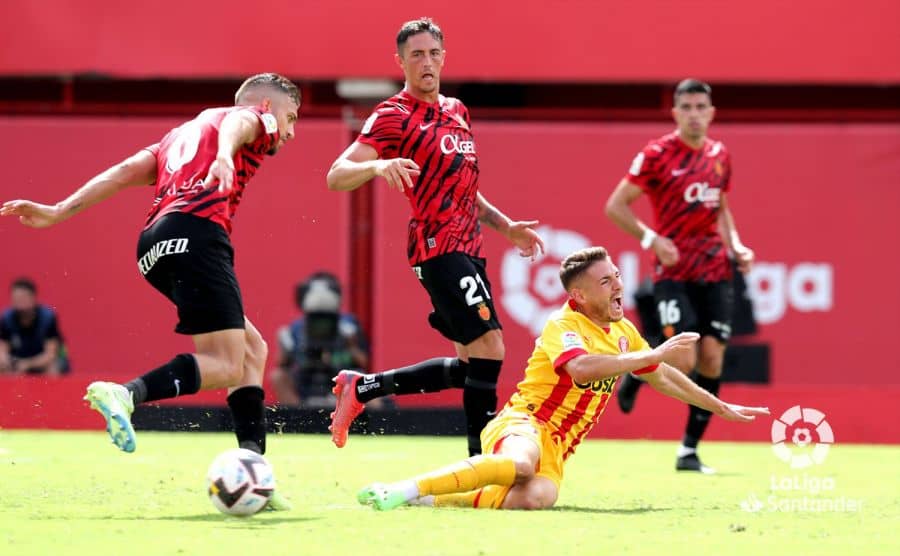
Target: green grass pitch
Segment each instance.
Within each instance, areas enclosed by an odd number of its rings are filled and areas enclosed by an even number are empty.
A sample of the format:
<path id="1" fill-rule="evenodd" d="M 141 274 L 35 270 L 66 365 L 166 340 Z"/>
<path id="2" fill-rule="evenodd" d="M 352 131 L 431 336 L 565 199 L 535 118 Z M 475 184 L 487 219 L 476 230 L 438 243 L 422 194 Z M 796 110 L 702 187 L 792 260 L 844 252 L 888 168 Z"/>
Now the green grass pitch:
<path id="1" fill-rule="evenodd" d="M 355 492 L 369 482 L 396 480 L 464 457 L 463 438 L 389 437 L 351 437 L 346 449 L 335 449 L 326 436 L 270 435 L 268 459 L 273 463 L 279 488 L 296 506 L 291 513 L 268 512 L 246 519 L 221 516 L 207 499 L 204 488 L 205 469 L 216 454 L 235 445 L 231 434 L 138 433 L 138 451 L 131 455 L 118 452 L 101 433 L 0 431 L 0 555 L 253 555 L 433 555 L 716 554 L 725 555 L 900 554 L 900 447 L 836 445 L 821 466 L 796 472 L 775 457 L 767 444 L 705 443 L 702 448 L 703 459 L 720 470 L 717 476 L 684 475 L 674 472 L 675 442 L 623 441 L 589 441 L 568 464 L 560 498 L 554 510 L 537 512 L 410 508 L 383 513 L 355 504 Z M 859 503 L 858 511 L 835 511 L 844 508 Z"/>

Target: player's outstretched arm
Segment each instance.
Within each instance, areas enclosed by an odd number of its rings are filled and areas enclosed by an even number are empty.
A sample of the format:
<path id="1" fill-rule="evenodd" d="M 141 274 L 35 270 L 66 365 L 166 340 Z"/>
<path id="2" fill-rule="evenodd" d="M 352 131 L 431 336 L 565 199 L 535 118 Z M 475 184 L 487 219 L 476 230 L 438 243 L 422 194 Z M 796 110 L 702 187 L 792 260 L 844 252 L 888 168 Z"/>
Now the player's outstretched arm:
<path id="1" fill-rule="evenodd" d="M 655 372 L 644 374 L 641 378 L 659 392 L 687 403 L 707 410 L 729 421 L 744 422 L 752 421 L 758 416 L 769 415 L 769 409 L 765 407 L 747 407 L 739 405 L 726 403 L 698 386 L 681 372 L 667 364 L 662 363 Z"/>
<path id="2" fill-rule="evenodd" d="M 345 191 L 355 190 L 375 177 L 380 176 L 385 179 L 390 187 L 402 192 L 406 189 L 413 189 L 414 185 L 413 178 L 419 176 L 420 168 L 414 161 L 407 158 L 379 159 L 377 151 L 369 145 L 355 141 L 335 160 L 326 177 L 329 190 Z"/>
<path id="3" fill-rule="evenodd" d="M 14 200 L 5 202 L 0 209 L 0 216 L 18 216 L 21 223 L 27 226 L 38 228 L 49 227 L 71 217 L 85 209 L 106 199 L 128 187 L 140 185 L 148 185 L 155 182 L 157 174 L 157 159 L 149 150 L 142 150 L 93 178 L 66 199 L 53 205 L 46 205 L 27 200 Z"/>
<path id="4" fill-rule="evenodd" d="M 622 375 L 626 373 L 654 367 L 662 363 L 675 361 L 682 357 L 685 352 L 695 350 L 699 334 L 691 332 L 684 332 L 670 338 L 659 346 L 651 350 L 647 350 L 613 354 L 593 354 L 577 356 L 565 364 L 565 369 L 576 382 L 585 383 Z"/>
<path id="5" fill-rule="evenodd" d="M 478 217 L 479 221 L 506 236 L 509 241 L 518 248 L 521 256 L 534 260 L 545 251 L 543 240 L 533 228 L 540 222 L 536 220 L 524 221 L 513 221 L 486 200 L 482 194 L 478 193 L 476 199 L 478 210 Z"/>

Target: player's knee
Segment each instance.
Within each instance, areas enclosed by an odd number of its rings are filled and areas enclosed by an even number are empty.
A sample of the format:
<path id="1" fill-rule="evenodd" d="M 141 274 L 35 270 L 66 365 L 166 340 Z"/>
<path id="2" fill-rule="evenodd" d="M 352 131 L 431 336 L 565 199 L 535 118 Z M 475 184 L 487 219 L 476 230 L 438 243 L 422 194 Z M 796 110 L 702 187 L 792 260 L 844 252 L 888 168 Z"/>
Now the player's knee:
<path id="1" fill-rule="evenodd" d="M 518 492 L 514 493 L 511 491 L 507 501 L 503 506 L 508 509 L 538 510 L 552 507 L 556 502 L 558 495 L 558 490 L 553 482 L 543 477 L 531 481 L 527 484 Z"/>
<path id="2" fill-rule="evenodd" d="M 503 360 L 505 357 L 505 348 L 501 331 L 499 330 L 490 330 L 471 343 L 466 346 L 468 351 L 469 356 L 471 356 L 488 359 Z"/>
<path id="3" fill-rule="evenodd" d="M 514 457 L 513 459 L 516 474 L 515 481 L 518 484 L 522 484 L 526 483 L 534 478 L 536 472 L 534 463 L 530 458 L 524 457 Z"/>
<path id="4" fill-rule="evenodd" d="M 704 354 L 702 352 L 698 360 L 697 370 L 700 374 L 708 378 L 717 378 L 721 376 L 723 362 L 721 357 L 716 354 Z"/>

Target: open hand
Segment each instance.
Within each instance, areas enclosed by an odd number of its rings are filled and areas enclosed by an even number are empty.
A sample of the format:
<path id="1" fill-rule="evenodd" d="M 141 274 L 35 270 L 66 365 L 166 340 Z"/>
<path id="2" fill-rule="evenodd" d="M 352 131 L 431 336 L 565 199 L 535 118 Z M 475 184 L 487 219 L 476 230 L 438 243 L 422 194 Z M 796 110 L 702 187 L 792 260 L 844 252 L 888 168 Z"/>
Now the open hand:
<path id="1" fill-rule="evenodd" d="M 657 354 L 659 361 L 673 366 L 677 366 L 679 362 L 683 361 L 686 355 L 696 349 L 696 344 L 700 337 L 699 333 L 693 332 L 683 332 L 668 339 L 652 350 Z"/>
<path id="2" fill-rule="evenodd" d="M 758 416 L 766 416 L 771 414 L 767 407 L 748 407 L 735 404 L 723 403 L 719 409 L 715 413 L 726 420 L 738 422 L 749 422 L 754 420 Z"/>
<path id="3" fill-rule="evenodd" d="M 0 209 L 0 216 L 18 216 L 21 223 L 27 226 L 37 228 L 43 228 L 51 226 L 62 220 L 62 215 L 57 206 L 46 205 L 37 203 L 27 200 L 12 200 L 4 203 Z"/>
<path id="4" fill-rule="evenodd" d="M 529 258 L 533 261 L 540 255 L 545 252 L 545 247 L 542 238 L 533 228 L 540 222 L 535 220 L 532 221 L 515 221 L 510 223 L 507 232 L 507 236 L 512 243 L 519 249 L 520 256 Z"/>

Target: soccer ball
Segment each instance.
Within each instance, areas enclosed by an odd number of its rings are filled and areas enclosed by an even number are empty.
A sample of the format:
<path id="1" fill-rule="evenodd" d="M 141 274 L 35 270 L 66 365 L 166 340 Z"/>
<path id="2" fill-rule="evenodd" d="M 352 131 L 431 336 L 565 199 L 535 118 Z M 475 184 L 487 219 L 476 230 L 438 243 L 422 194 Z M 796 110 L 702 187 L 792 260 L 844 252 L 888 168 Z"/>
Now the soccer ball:
<path id="1" fill-rule="evenodd" d="M 214 506 L 221 512 L 229 515 L 246 516 L 252 515 L 263 509 L 267 504 L 274 491 L 275 481 L 272 467 L 263 456 L 247 449 L 232 449 L 222 453 L 215 458 L 207 471 L 207 492 Z"/>

